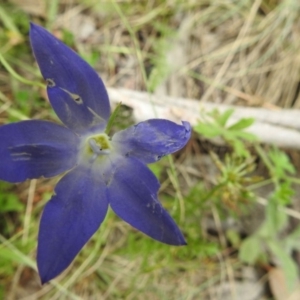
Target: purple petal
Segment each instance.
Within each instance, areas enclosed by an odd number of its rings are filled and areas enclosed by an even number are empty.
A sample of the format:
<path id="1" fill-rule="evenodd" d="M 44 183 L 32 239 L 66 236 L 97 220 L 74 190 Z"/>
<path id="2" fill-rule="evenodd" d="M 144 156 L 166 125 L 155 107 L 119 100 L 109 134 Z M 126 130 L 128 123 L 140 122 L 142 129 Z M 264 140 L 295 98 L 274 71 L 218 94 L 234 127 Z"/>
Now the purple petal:
<path id="1" fill-rule="evenodd" d="M 115 143 L 122 153 L 122 155 L 135 157 L 145 163 L 151 163 L 156 161 L 168 154 L 176 152 L 185 146 L 191 135 L 191 128 L 189 122 L 182 122 L 183 126 L 170 121 L 162 119 L 151 119 L 137 124 L 115 134 L 112 139 L 113 143 Z"/>
<path id="2" fill-rule="evenodd" d="M 79 133 L 83 132 L 87 129 L 100 127 L 102 129 L 109 117 L 110 113 L 110 107 L 107 92 L 102 81 L 96 72 L 82 59 L 72 50 L 56 38 L 43 28 L 35 24 L 31 24 L 30 36 L 31 44 L 34 54 L 42 74 L 48 85 L 47 92 L 52 106 L 58 116 L 65 125 Z"/>
<path id="3" fill-rule="evenodd" d="M 67 268 L 81 249 L 99 227 L 105 217 L 107 212 L 108 204 L 105 192 L 106 188 L 105 184 L 96 177 L 92 175 L 91 170 L 79 167 L 69 173 L 60 180 L 55 189 L 55 194 L 46 205 L 41 219 L 38 240 L 37 260 L 38 268 L 42 283 L 46 283 Z"/>
<path id="4" fill-rule="evenodd" d="M 157 198 L 157 194 L 159 187 L 159 183 L 156 178 L 148 168 L 138 160 L 134 158 L 128 158 L 120 162 L 118 168 L 115 172 L 108 186 L 108 199 L 112 209 L 118 216 L 140 231 L 161 242 L 173 245 L 185 245 L 186 243 L 182 234 L 174 221 L 160 203 Z"/>
<path id="5" fill-rule="evenodd" d="M 20 182 L 28 179 L 37 178 L 42 176 L 47 177 L 55 176 L 72 168 L 76 165 L 77 159 L 77 148 L 79 144 L 79 139 L 72 131 L 67 128 L 57 124 L 45 121 L 33 120 L 4 125 L 0 127 L 0 179 L 9 182 Z"/>

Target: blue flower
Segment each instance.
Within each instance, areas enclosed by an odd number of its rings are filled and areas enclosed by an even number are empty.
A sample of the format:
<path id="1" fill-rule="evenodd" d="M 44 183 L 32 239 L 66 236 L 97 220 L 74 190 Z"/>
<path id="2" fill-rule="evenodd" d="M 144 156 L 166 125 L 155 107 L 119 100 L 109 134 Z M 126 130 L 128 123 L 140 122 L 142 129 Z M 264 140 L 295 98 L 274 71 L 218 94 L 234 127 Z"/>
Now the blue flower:
<path id="1" fill-rule="evenodd" d="M 104 84 L 95 71 L 73 51 L 40 26 L 31 23 L 30 37 L 32 49 L 42 74 L 47 83 L 47 92 L 52 107 L 64 125 L 59 125 L 48 121 L 32 120 L 4 125 L 0 128 L 0 179 L 14 183 L 43 176 L 47 178 L 66 172 L 57 185 L 50 201 L 46 204 L 41 219 L 38 237 L 37 264 L 42 283 L 47 282 L 66 269 L 81 249 L 100 226 L 106 215 L 109 206 L 122 219 L 137 229 L 156 240 L 171 245 L 186 245 L 184 237 L 171 217 L 158 200 L 157 195 L 160 185 L 156 178 L 145 164 L 156 162 L 163 156 L 181 149 L 190 138 L 191 130 L 189 123 L 183 121 L 181 126 L 167 120 L 159 119 L 151 119 L 128 128 L 115 134 L 110 138 L 105 132 L 110 113 L 109 99 Z"/>

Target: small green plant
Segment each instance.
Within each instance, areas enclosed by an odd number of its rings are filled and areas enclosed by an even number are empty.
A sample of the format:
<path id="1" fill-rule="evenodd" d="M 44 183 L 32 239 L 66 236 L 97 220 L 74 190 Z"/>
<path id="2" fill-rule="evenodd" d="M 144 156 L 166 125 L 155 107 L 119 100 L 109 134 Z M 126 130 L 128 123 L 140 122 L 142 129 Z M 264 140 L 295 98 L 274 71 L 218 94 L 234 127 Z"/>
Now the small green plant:
<path id="1" fill-rule="evenodd" d="M 257 148 L 259 153 L 268 169 L 274 188 L 267 200 L 265 219 L 262 224 L 253 235 L 249 237 L 242 243 L 240 251 L 240 257 L 242 261 L 252 264 L 258 262 L 263 264 L 267 263 L 268 254 L 272 255 L 275 262 L 279 263 L 283 269 L 290 291 L 293 291 L 297 283 L 298 275 L 297 266 L 292 257 L 292 250 L 299 250 L 300 243 L 298 242 L 300 229 L 299 225 L 293 232 L 283 235 L 283 233 L 286 229 L 289 221 L 288 214 L 284 211 L 285 207 L 291 203 L 291 199 L 295 192 L 292 185 L 293 179 L 290 174 L 295 174 L 295 169 L 286 154 L 275 147 L 269 151 L 265 152 L 261 148 Z"/>
<path id="2" fill-rule="evenodd" d="M 291 176 L 295 174 L 295 169 L 288 157 L 284 152 L 275 147 L 266 150 L 256 143 L 257 139 L 253 134 L 243 131 L 253 124 L 254 120 L 249 118 L 242 119 L 231 125 L 227 125 L 229 120 L 233 113 L 233 110 L 228 110 L 221 114 L 216 109 L 212 112 L 207 114 L 209 117 L 204 116 L 204 121 L 200 122 L 194 127 L 195 131 L 207 138 L 220 138 L 232 148 L 232 152 L 225 155 L 224 162 L 215 153 L 211 153 L 212 158 L 221 173 L 216 186 L 215 199 L 217 206 L 225 203 L 229 209 L 239 214 L 253 204 L 247 200 L 255 200 L 257 197 L 255 193 L 255 185 L 261 186 L 272 183 L 273 189 L 266 201 L 266 206 L 265 219 L 258 229 L 251 235 L 241 242 L 235 233 L 231 231 L 227 232 L 230 239 L 236 247 L 240 247 L 239 256 L 242 262 L 251 264 L 258 263 L 262 264 L 277 263 L 283 268 L 288 286 L 291 291 L 295 288 L 298 276 L 297 270 L 297 266 L 291 255 L 293 250 L 299 250 L 300 225 L 292 232 L 282 237 L 283 232 L 287 226 L 290 219 L 284 209 L 291 203 L 291 199 L 295 192 L 292 184 L 299 181 Z M 269 171 L 269 178 L 264 179 L 250 174 L 255 170 L 254 161 L 259 157 Z M 250 152 L 245 142 L 250 142 L 252 147 L 254 146 L 255 152 Z M 273 259 L 270 260 L 270 254 Z"/>
<path id="3" fill-rule="evenodd" d="M 227 124 L 234 111 L 233 109 L 226 110 L 224 113 L 221 113 L 216 109 L 206 114 L 202 115 L 203 121 L 199 122 L 194 128 L 195 131 L 201 135 L 207 138 L 214 138 L 218 137 L 224 139 L 222 140 L 232 147 L 235 154 L 240 157 L 249 157 L 250 154 L 246 147 L 245 142 L 253 142 L 257 140 L 256 136 L 244 130 L 249 127 L 253 124 L 254 120 L 253 118 L 245 118 L 241 119 L 230 125 Z"/>
<path id="4" fill-rule="evenodd" d="M 210 152 L 213 161 L 220 172 L 217 178 L 217 189 L 215 192 L 215 201 L 217 206 L 222 205 L 227 208 L 227 212 L 234 215 L 238 215 L 245 211 L 247 207 L 254 197 L 253 192 L 247 187 L 251 184 L 257 183 L 263 179 L 252 174 L 256 166 L 252 157 L 245 158 L 237 156 L 236 153 L 225 154 L 224 163 L 214 152 Z"/>

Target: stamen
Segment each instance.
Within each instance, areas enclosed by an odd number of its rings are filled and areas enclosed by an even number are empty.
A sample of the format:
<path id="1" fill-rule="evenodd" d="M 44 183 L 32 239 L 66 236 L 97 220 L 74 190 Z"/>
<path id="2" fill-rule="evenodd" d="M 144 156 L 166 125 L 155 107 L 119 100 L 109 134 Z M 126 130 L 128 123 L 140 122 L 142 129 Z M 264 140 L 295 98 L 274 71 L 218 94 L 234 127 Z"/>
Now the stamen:
<path id="1" fill-rule="evenodd" d="M 108 155 L 110 153 L 110 149 L 102 149 L 97 143 L 95 139 L 92 138 L 88 140 L 90 147 L 93 152 L 93 156 L 91 157 L 89 161 L 92 162 L 94 162 L 100 154 L 101 155 Z"/>
<path id="2" fill-rule="evenodd" d="M 89 139 L 89 143 L 91 148 L 94 153 L 95 154 L 99 154 L 97 155 L 101 154 L 101 150 L 94 139 Z"/>

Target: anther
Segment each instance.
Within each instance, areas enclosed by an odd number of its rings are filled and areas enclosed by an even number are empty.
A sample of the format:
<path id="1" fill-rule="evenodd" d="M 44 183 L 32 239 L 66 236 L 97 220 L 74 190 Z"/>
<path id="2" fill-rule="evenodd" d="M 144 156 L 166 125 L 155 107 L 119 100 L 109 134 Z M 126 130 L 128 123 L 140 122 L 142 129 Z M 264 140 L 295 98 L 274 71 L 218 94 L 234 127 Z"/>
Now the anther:
<path id="1" fill-rule="evenodd" d="M 89 139 L 89 144 L 91 148 L 95 155 L 108 154 L 110 153 L 110 150 L 108 149 L 103 149 L 99 147 L 99 146 L 94 139 Z"/>

